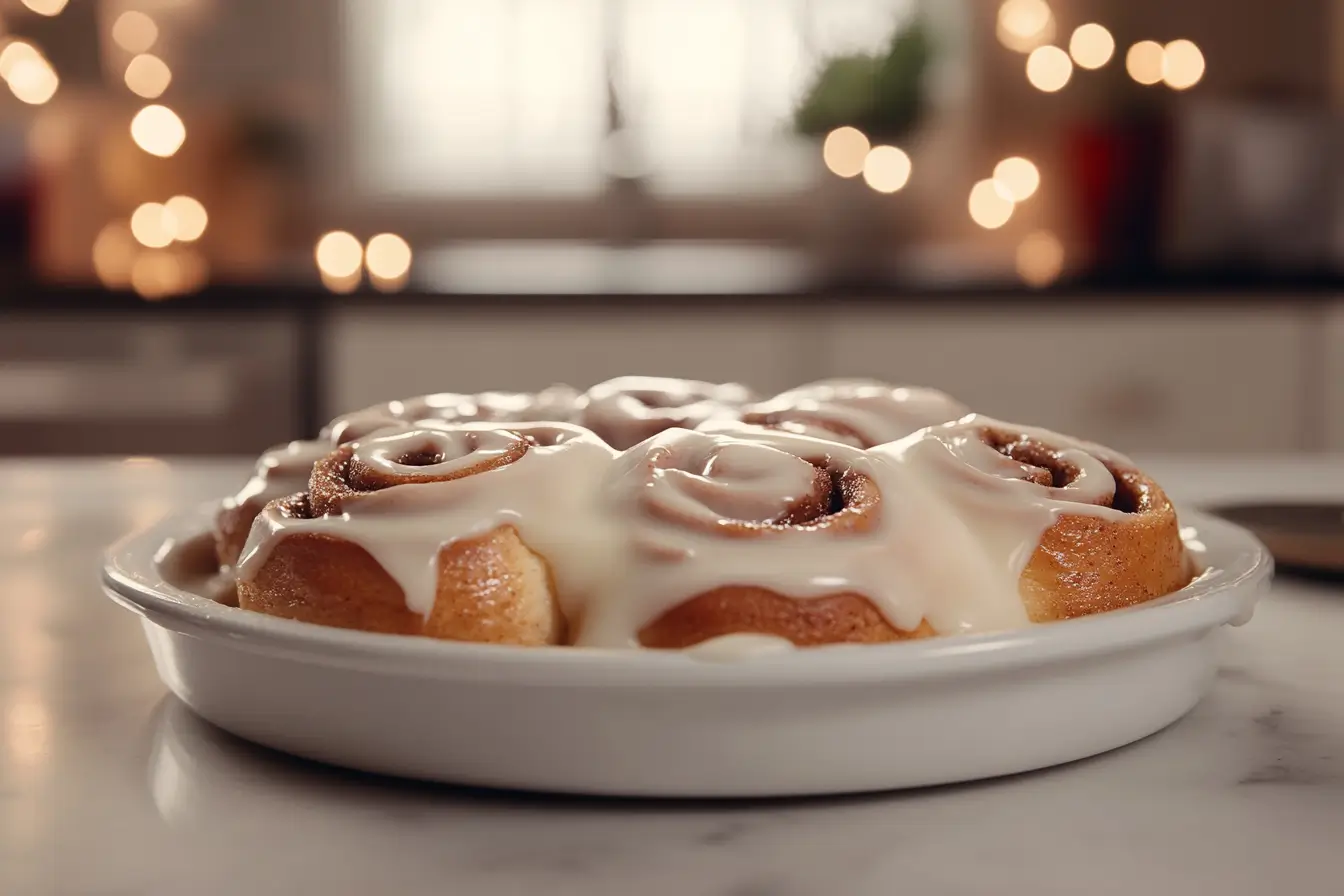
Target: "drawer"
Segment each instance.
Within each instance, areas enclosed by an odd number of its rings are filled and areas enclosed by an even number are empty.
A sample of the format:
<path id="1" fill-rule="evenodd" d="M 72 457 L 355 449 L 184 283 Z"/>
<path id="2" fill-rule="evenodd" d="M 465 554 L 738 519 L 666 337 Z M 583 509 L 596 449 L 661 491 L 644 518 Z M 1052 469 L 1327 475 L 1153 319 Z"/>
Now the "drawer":
<path id="1" fill-rule="evenodd" d="M 991 309 L 971 304 L 932 311 L 837 309 L 830 317 L 826 357 L 827 375 L 874 376 L 895 381 L 937 386 L 957 395 L 977 410 L 1007 420 L 1038 424 L 1132 451 L 1188 451 L 1239 452 L 1292 450 L 1304 447 L 1310 390 L 1306 385 L 1307 317 L 1298 310 L 1231 309 L 1210 304 L 1167 308 L 1105 307 L 1069 308 L 1067 301 L 1044 306 Z"/>
<path id="2" fill-rule="evenodd" d="M 392 398 L 433 391 L 532 390 L 560 381 L 582 388 L 613 376 L 633 373 L 745 382 L 764 391 L 779 391 L 810 375 L 812 368 L 803 365 L 804 330 L 789 311 L 651 310 L 604 307 L 546 310 L 501 307 L 498 311 L 421 311 L 395 314 L 359 311 L 338 312 L 329 329 L 328 415 Z"/>

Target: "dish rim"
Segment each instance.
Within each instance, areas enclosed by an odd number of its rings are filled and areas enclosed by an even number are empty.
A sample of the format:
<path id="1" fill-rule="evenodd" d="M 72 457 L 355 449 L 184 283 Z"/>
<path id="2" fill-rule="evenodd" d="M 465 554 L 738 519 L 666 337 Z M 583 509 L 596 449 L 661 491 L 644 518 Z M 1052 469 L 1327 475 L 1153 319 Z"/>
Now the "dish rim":
<path id="1" fill-rule="evenodd" d="M 213 502 L 170 515 L 120 539 L 105 551 L 101 580 L 107 596 L 151 623 L 191 637 L 226 641 L 234 648 L 313 664 L 416 677 L 508 681 L 538 685 L 676 685 L 709 686 L 772 684 L 810 685 L 937 678 L 1064 661 L 1090 654 L 1103 655 L 1248 620 L 1274 569 L 1269 551 L 1248 530 L 1211 514 L 1180 508 L 1182 531 L 1203 543 L 1211 568 L 1184 589 L 1143 604 L 1089 616 L 999 632 L 951 635 L 885 644 L 839 645 L 761 654 L 729 661 L 687 652 L 560 646 L 534 647 L 470 643 L 334 628 L 232 608 L 162 581 L 153 558 L 168 538 L 193 539 L 208 531 L 217 505 Z"/>

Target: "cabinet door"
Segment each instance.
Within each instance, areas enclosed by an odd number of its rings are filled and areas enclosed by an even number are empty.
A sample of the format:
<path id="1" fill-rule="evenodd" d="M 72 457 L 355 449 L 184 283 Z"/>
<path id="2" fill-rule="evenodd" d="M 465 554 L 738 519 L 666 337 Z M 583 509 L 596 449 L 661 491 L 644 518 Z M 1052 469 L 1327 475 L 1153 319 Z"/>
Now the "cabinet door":
<path id="1" fill-rule="evenodd" d="M 1165 308 L 1136 306 L 1080 307 L 1059 299 L 1048 305 L 987 308 L 976 303 L 908 313 L 897 309 L 837 309 L 830 317 L 827 359 L 828 375 L 870 376 L 944 388 L 983 413 L 1009 420 L 1042 425 L 1132 451 L 1244 452 L 1290 450 L 1303 447 L 1307 395 L 1303 354 L 1308 319 L 1297 309 L 1243 309 L 1205 302 Z"/>
<path id="2" fill-rule="evenodd" d="M 1323 429 L 1327 448 L 1332 451 L 1344 452 L 1344 303 L 1339 303 L 1328 310 L 1325 330 L 1324 375 Z"/>
<path id="3" fill-rule="evenodd" d="M 509 308 L 504 299 L 497 309 L 459 311 L 450 309 L 389 313 L 352 310 L 338 313 L 329 332 L 328 411 L 335 413 L 395 397 L 434 391 L 533 390 L 558 381 L 582 388 L 609 377 L 633 373 L 744 382 L 764 391 L 780 391 L 812 373 L 805 360 L 803 328 L 787 310 L 644 309 L 618 306 L 553 309 Z"/>

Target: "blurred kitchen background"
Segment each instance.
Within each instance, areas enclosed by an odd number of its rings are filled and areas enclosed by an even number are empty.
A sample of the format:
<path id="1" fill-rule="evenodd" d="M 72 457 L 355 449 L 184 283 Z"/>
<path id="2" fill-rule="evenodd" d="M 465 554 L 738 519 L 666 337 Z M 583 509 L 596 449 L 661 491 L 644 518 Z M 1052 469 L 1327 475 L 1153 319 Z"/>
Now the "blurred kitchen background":
<path id="1" fill-rule="evenodd" d="M 766 392 L 822 376 L 861 375 L 938 386 L 995 416 L 1041 423 L 1139 451 L 1267 452 L 1344 450 L 1344 0 L 231 0 L 2 0 L 0 17 L 0 267 L 0 454 L 232 454 L 309 434 L 336 412 L 413 392 L 578 385 L 629 372 L 744 381 Z"/>

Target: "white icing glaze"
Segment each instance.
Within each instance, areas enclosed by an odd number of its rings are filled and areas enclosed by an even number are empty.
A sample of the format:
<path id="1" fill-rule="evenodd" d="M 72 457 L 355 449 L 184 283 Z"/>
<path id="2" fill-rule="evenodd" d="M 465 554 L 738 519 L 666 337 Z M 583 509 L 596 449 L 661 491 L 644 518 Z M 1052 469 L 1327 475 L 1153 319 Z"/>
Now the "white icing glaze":
<path id="1" fill-rule="evenodd" d="M 837 441 L 857 447 L 869 447 L 900 439 L 924 427 L 956 420 L 968 413 L 969 409 L 942 391 L 917 387 L 896 387 L 864 380 L 835 380 L 816 383 L 783 393 L 767 401 L 745 406 L 741 410 L 742 422 L 736 421 L 736 416 L 712 419 L 698 427 L 705 431 L 732 431 L 745 427 L 766 428 Z"/>
<path id="2" fill-rule="evenodd" d="M 271 449 L 261 455 L 255 467 L 253 475 L 238 493 L 223 501 L 225 508 L 234 508 L 250 503 L 263 504 L 275 499 L 307 490 L 313 467 L 316 463 L 332 451 L 332 446 L 324 441 L 294 441 Z"/>
<path id="3" fill-rule="evenodd" d="M 713 417 L 733 414 L 734 410 L 755 397 L 749 389 L 737 384 L 720 384 L 663 377 L 623 376 L 593 386 L 582 399 L 577 421 L 591 429 L 617 448 L 627 448 L 660 431 L 674 427 L 693 428 Z"/>
<path id="4" fill-rule="evenodd" d="M 947 513 L 901 464 L 859 449 L 798 435 L 763 431 L 730 435 L 669 430 L 624 453 L 607 479 L 608 507 L 631 542 L 621 576 L 589 606 L 576 643 L 595 646 L 632 646 L 639 630 L 686 599 L 724 585 L 756 585 L 796 599 L 851 592 L 865 596 L 899 629 L 914 630 L 925 617 L 941 633 L 1021 626 L 1027 620 L 1014 581 L 1006 584 L 959 518 Z M 868 531 L 856 531 L 822 520 L 815 524 L 760 526 L 745 535 L 731 521 L 778 520 L 812 481 L 813 463 L 866 477 L 882 492 Z"/>
<path id="5" fill-rule="evenodd" d="M 435 393 L 391 401 L 340 416 L 323 428 L 321 438 L 333 444 L 346 443 L 367 437 L 374 432 L 399 425 L 416 424 L 428 421 L 461 422 L 485 421 L 496 422 L 572 422 L 577 412 L 579 397 L 577 391 L 567 385 L 555 385 L 536 393 L 524 393 L 493 391 L 476 394 Z"/>
<path id="6" fill-rule="evenodd" d="M 442 481 L 409 482 L 344 498 L 340 515 L 295 520 L 272 504 L 258 516 L 239 561 L 239 580 L 250 581 L 278 540 L 295 533 L 324 533 L 361 545 L 403 589 L 409 609 L 428 616 L 436 594 L 437 557 L 441 547 L 509 525 L 515 526 L 524 542 L 548 561 L 566 613 L 579 611 L 573 603 L 589 593 L 609 573 L 617 538 L 607 517 L 599 511 L 600 484 L 615 452 L 586 429 L 567 424 L 522 424 L 505 429 L 495 424 L 467 423 L 379 434 L 353 444 L 352 462 L 385 476 L 456 476 Z M 427 466 L 410 466 L 396 459 L 415 453 L 435 454 L 440 460 Z M 508 454 L 518 458 L 494 467 Z M 538 444 L 526 444 L 521 436 L 535 438 Z"/>
<path id="7" fill-rule="evenodd" d="M 694 658 L 706 662 L 719 662 L 728 663 L 744 661 L 755 657 L 775 655 L 792 652 L 798 649 L 793 643 L 786 639 L 774 636 L 750 633 L 742 633 L 711 638 L 685 649 L 685 653 Z"/>

